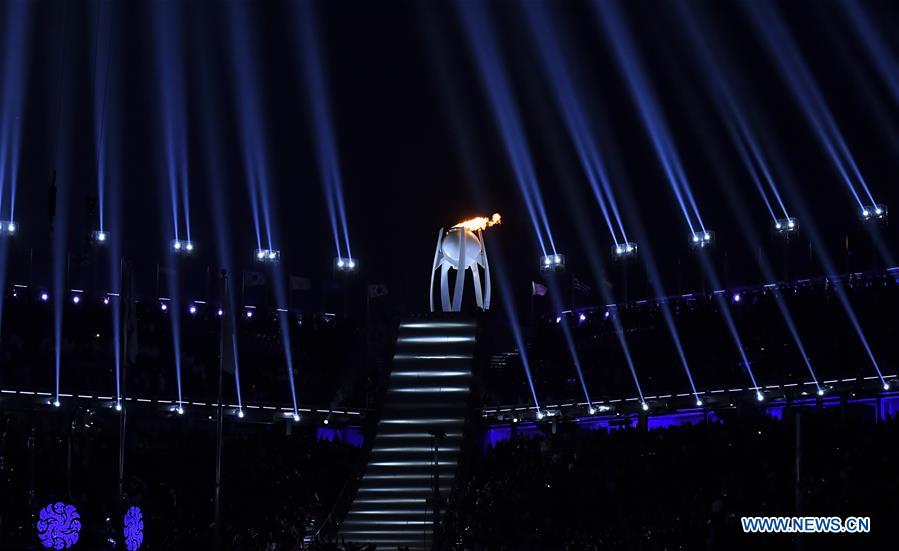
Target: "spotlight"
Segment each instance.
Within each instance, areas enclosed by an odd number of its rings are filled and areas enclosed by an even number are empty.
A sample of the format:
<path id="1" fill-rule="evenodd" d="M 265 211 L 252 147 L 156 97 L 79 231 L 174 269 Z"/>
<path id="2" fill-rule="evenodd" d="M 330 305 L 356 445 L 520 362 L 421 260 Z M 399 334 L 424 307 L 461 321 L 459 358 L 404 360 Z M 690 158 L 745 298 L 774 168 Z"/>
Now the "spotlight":
<path id="1" fill-rule="evenodd" d="M 637 249 L 637 244 L 633 242 L 625 242 L 618 244 L 614 245 L 612 249 L 613 253 L 613 257 L 617 259 L 625 258 L 636 255 Z"/>
<path id="2" fill-rule="evenodd" d="M 649 409 L 649 405 L 644 400 L 641 405 L 643 411 L 648 411 Z"/>
<path id="3" fill-rule="evenodd" d="M 780 234 L 787 235 L 794 233 L 798 230 L 798 223 L 796 217 L 786 217 L 788 218 L 779 219 L 775 220 L 774 225 L 774 231 Z"/>
<path id="4" fill-rule="evenodd" d="M 817 395 L 819 396 L 823 396 L 825 392 L 823 388 L 819 388 L 817 391 Z"/>
<path id="5" fill-rule="evenodd" d="M 5 222 L 0 222 L 0 233 L 10 236 L 14 235 L 17 229 L 17 224 L 13 221 L 9 221 Z"/>
<path id="6" fill-rule="evenodd" d="M 561 316 L 557 316 L 555 320 L 557 324 L 562 322 L 562 318 Z"/>
<path id="7" fill-rule="evenodd" d="M 735 293 L 733 296 L 733 300 L 735 303 L 739 303 L 741 300 L 741 294 L 739 293 Z"/>
<path id="8" fill-rule="evenodd" d="M 180 404 L 175 410 L 178 415 L 182 415 L 184 414 L 184 410 L 182 406 Z"/>
<path id="9" fill-rule="evenodd" d="M 45 292 L 41 294 L 40 297 L 42 301 L 46 302 L 48 299 L 49 298 L 48 293 Z"/>
<path id="10" fill-rule="evenodd" d="M 329 424 L 329 419 L 327 418 L 326 417 L 323 421 L 324 424 L 327 425 Z"/>
<path id="11" fill-rule="evenodd" d="M 539 410 L 538 409 L 536 413 L 536 417 L 538 420 L 542 420 L 545 416 L 545 414 L 543 411 Z"/>
<path id="12" fill-rule="evenodd" d="M 58 398 L 52 402 L 53 407 L 58 408 L 62 405 L 61 404 Z"/>
<path id="13" fill-rule="evenodd" d="M 162 311 L 167 311 L 168 308 L 167 304 L 161 302 L 160 307 Z"/>
<path id="14" fill-rule="evenodd" d="M 696 402 L 696 406 L 699 407 L 703 406 L 703 402 L 702 400 L 697 398 Z"/>
<path id="15" fill-rule="evenodd" d="M 701 231 L 696 231 L 692 233 L 690 241 L 691 245 L 695 248 L 704 248 L 712 245 L 715 237 L 714 232 L 710 230 L 703 230 Z"/>
<path id="16" fill-rule="evenodd" d="M 73 303 L 76 304 L 80 303 L 80 296 L 77 294 L 75 294 L 72 298 Z"/>
<path id="17" fill-rule="evenodd" d="M 514 424 L 519 422 L 519 421 L 518 417 L 513 417 L 512 419 L 512 423 Z"/>
<path id="18" fill-rule="evenodd" d="M 596 408 L 591 405 L 588 409 L 589 416 L 590 415 L 595 415 L 597 412 Z"/>
<path id="19" fill-rule="evenodd" d="M 888 382 L 884 382 L 883 386 L 883 390 L 890 390 L 890 385 Z"/>
<path id="20" fill-rule="evenodd" d="M 255 251 L 256 261 L 261 262 L 275 263 L 280 261 L 280 251 L 272 249 L 258 249 Z"/>
<path id="21" fill-rule="evenodd" d="M 242 409 L 238 409 L 237 413 L 237 417 L 242 419 L 243 418 L 245 417 L 245 414 L 243 410 Z"/>
<path id="22" fill-rule="evenodd" d="M 764 396 L 761 391 L 757 391 L 756 393 L 756 397 L 757 401 L 761 402 L 764 401 Z"/>
<path id="23" fill-rule="evenodd" d="M 253 316 L 253 311 L 251 310 L 247 310 L 246 313 L 246 317 L 248 318 L 252 318 Z"/>
<path id="24" fill-rule="evenodd" d="M 172 250 L 177 254 L 188 254 L 192 253 L 194 249 L 194 245 L 192 241 L 184 240 L 180 240 L 176 239 L 171 241 Z"/>
<path id="25" fill-rule="evenodd" d="M 104 297 L 103 300 L 104 305 L 108 305 L 110 301 L 109 297 Z"/>
<path id="26" fill-rule="evenodd" d="M 344 258 L 337 258 L 335 261 L 335 265 L 337 270 L 343 272 L 351 272 L 356 270 L 357 266 L 357 260 L 349 257 Z"/>
<path id="27" fill-rule="evenodd" d="M 300 416 L 298 413 L 294 413 L 292 417 L 295 422 L 299 422 L 300 420 Z"/>
<path id="28" fill-rule="evenodd" d="M 102 245 L 107 243 L 109 239 L 109 233 L 105 231 L 101 230 L 96 231 L 92 232 L 91 237 L 93 243 L 97 244 Z"/>
<path id="29" fill-rule="evenodd" d="M 543 271 L 565 271 L 566 257 L 564 254 L 556 253 L 551 255 L 547 255 L 540 257 L 540 269 Z"/>
<path id="30" fill-rule="evenodd" d="M 117 402 L 114 407 L 117 412 L 121 412 L 122 410 L 122 406 L 120 402 Z"/>
<path id="31" fill-rule="evenodd" d="M 189 308 L 189 312 L 191 315 L 196 314 L 197 310 L 197 308 L 195 305 L 191 305 Z"/>
<path id="32" fill-rule="evenodd" d="M 876 204 L 863 208 L 861 214 L 863 221 L 868 222 L 878 222 L 883 223 L 887 222 L 888 210 L 885 204 Z"/>
<path id="33" fill-rule="evenodd" d="M 582 312 L 579 316 L 579 323 L 580 321 L 582 323 L 586 321 L 586 315 L 583 313 Z"/>
<path id="34" fill-rule="evenodd" d="M 223 314 L 223 311 L 220 307 L 217 311 L 217 314 L 220 318 Z"/>

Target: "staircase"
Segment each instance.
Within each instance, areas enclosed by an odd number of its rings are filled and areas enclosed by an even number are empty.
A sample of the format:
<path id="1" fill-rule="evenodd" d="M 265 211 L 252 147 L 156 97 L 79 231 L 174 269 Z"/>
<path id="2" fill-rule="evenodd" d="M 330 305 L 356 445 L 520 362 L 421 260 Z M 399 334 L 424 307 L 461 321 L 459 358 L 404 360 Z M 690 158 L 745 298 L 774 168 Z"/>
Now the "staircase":
<path id="1" fill-rule="evenodd" d="M 338 532 L 339 541 L 374 544 L 380 549 L 430 549 L 433 535 L 433 508 L 434 476 L 437 471 L 441 497 L 447 497 L 455 475 L 471 384 L 476 328 L 474 321 L 458 316 L 441 314 L 406 320 L 400 325 L 390 378 L 382 415 L 366 469 L 350 509 Z M 435 466 L 433 431 L 442 431 L 446 436 L 440 440 Z"/>

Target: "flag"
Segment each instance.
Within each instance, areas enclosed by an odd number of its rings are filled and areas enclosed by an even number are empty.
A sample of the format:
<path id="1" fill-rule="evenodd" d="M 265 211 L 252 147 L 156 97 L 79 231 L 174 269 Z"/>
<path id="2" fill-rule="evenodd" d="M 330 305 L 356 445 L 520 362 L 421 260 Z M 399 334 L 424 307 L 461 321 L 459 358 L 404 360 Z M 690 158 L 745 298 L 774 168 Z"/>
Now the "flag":
<path id="1" fill-rule="evenodd" d="M 298 276 L 290 275 L 290 291 L 308 291 L 312 289 L 311 282 L 308 278 Z"/>
<path id="2" fill-rule="evenodd" d="M 261 272 L 243 272 L 242 276 L 243 278 L 243 284 L 245 287 L 256 286 L 260 286 L 265 285 L 266 282 L 264 274 Z"/>
<path id="3" fill-rule="evenodd" d="M 381 297 L 387 295 L 389 291 L 387 286 L 382 284 L 373 284 L 368 286 L 368 298 L 376 298 Z"/>
<path id="4" fill-rule="evenodd" d="M 545 296 L 548 292 L 548 288 L 542 284 L 532 281 L 532 296 Z"/>
<path id="5" fill-rule="evenodd" d="M 585 294 L 589 294 L 591 290 L 591 287 L 575 277 L 572 277 L 572 287 L 574 291 L 580 293 Z"/>

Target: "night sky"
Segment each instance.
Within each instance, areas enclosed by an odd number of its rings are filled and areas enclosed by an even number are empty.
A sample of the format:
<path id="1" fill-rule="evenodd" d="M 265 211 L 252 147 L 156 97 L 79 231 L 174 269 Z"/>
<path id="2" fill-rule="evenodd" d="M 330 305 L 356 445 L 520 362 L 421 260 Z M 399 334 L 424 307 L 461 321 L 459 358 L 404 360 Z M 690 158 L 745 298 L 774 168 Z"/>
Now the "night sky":
<path id="1" fill-rule="evenodd" d="M 105 118 L 103 154 L 108 228 L 152 286 L 157 262 L 170 263 L 164 252 L 172 236 L 159 67 L 183 78 L 183 87 L 171 91 L 186 107 L 178 124 L 185 134 L 192 237 L 199 247 L 191 268 L 222 265 L 214 241 L 226 239 L 236 267 L 251 269 L 255 237 L 247 189 L 240 110 L 259 106 L 249 141 L 260 145 L 257 161 L 269 186 L 276 247 L 281 249 L 284 272 L 328 280 L 335 252 L 316 158 L 300 48 L 297 2 L 95 2 L 5 1 L 0 29 L 26 25 L 24 45 L 2 41 L 4 64 L 13 63 L 24 85 L 25 109 L 2 115 L 22 119 L 16 217 L 21 229 L 9 253 L 8 278 L 26 278 L 29 252 L 33 247 L 35 284 L 49 281 L 51 250 L 46 204 L 50 173 L 58 169 L 57 231 L 66 230 L 69 253 L 87 252 L 86 236 L 98 223 L 87 207 L 96 193 L 97 121 Z M 488 247 L 501 248 L 518 295 L 526 296 L 531 278 L 536 280 L 539 250 L 459 17 L 470 2 L 316 2 L 316 21 L 354 255 L 361 259 L 363 281 L 388 284 L 410 309 L 423 310 L 437 229 L 475 215 L 502 212 L 505 223 L 487 233 Z M 714 107 L 695 54 L 671 2 L 640 0 L 620 4 L 668 123 L 705 222 L 718 236 L 712 258 L 725 285 L 763 284 L 753 249 L 735 220 L 737 209 L 749 216 L 766 255 L 779 272 L 788 263 L 792 277 L 824 274 L 816 255 L 809 261 L 809 233 L 805 231 L 786 250 L 771 232 L 771 220 Z M 882 266 L 855 203 L 811 129 L 746 14 L 752 3 L 697 1 L 688 4 L 735 80 L 787 203 L 804 228 L 815 222 L 839 272 Z M 644 227 L 641 254 L 651 250 L 670 294 L 698 289 L 701 279 L 684 222 L 612 52 L 591 7 L 586 2 L 552 2 L 549 11 L 613 181 L 626 228 Z M 620 267 L 609 263 L 612 243 L 564 125 L 519 2 L 495 2 L 488 10 L 523 124 L 558 249 L 569 256 L 569 272 L 595 286 L 584 254 L 599 254 L 609 271 L 606 279 L 620 299 Z M 899 209 L 899 105 L 835 1 L 792 1 L 777 4 L 877 201 Z M 863 3 L 893 56 L 899 59 L 899 5 L 889 2 Z M 210 208 L 214 194 L 226 199 L 228 224 L 216 228 Z M 630 273 L 632 298 L 650 293 L 638 264 Z M 895 252 L 896 224 L 876 233 Z M 241 79 L 235 66 L 244 58 L 255 80 Z M 173 45 L 171 57 L 159 63 L 160 44 Z M 106 105 L 98 112 L 94 95 L 106 90 Z M 109 15 L 111 35 L 96 29 Z"/>

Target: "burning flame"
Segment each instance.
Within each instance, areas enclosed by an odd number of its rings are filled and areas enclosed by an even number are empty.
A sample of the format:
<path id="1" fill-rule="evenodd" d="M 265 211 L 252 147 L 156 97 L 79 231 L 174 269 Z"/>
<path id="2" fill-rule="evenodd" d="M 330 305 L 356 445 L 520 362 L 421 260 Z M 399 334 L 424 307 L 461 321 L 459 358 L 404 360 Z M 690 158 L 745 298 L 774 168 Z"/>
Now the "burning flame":
<path id="1" fill-rule="evenodd" d="M 495 213 L 490 217 L 482 216 L 473 218 L 456 224 L 453 228 L 463 228 L 470 231 L 476 231 L 483 230 L 494 225 L 497 225 L 501 223 L 501 216 L 499 213 Z"/>

